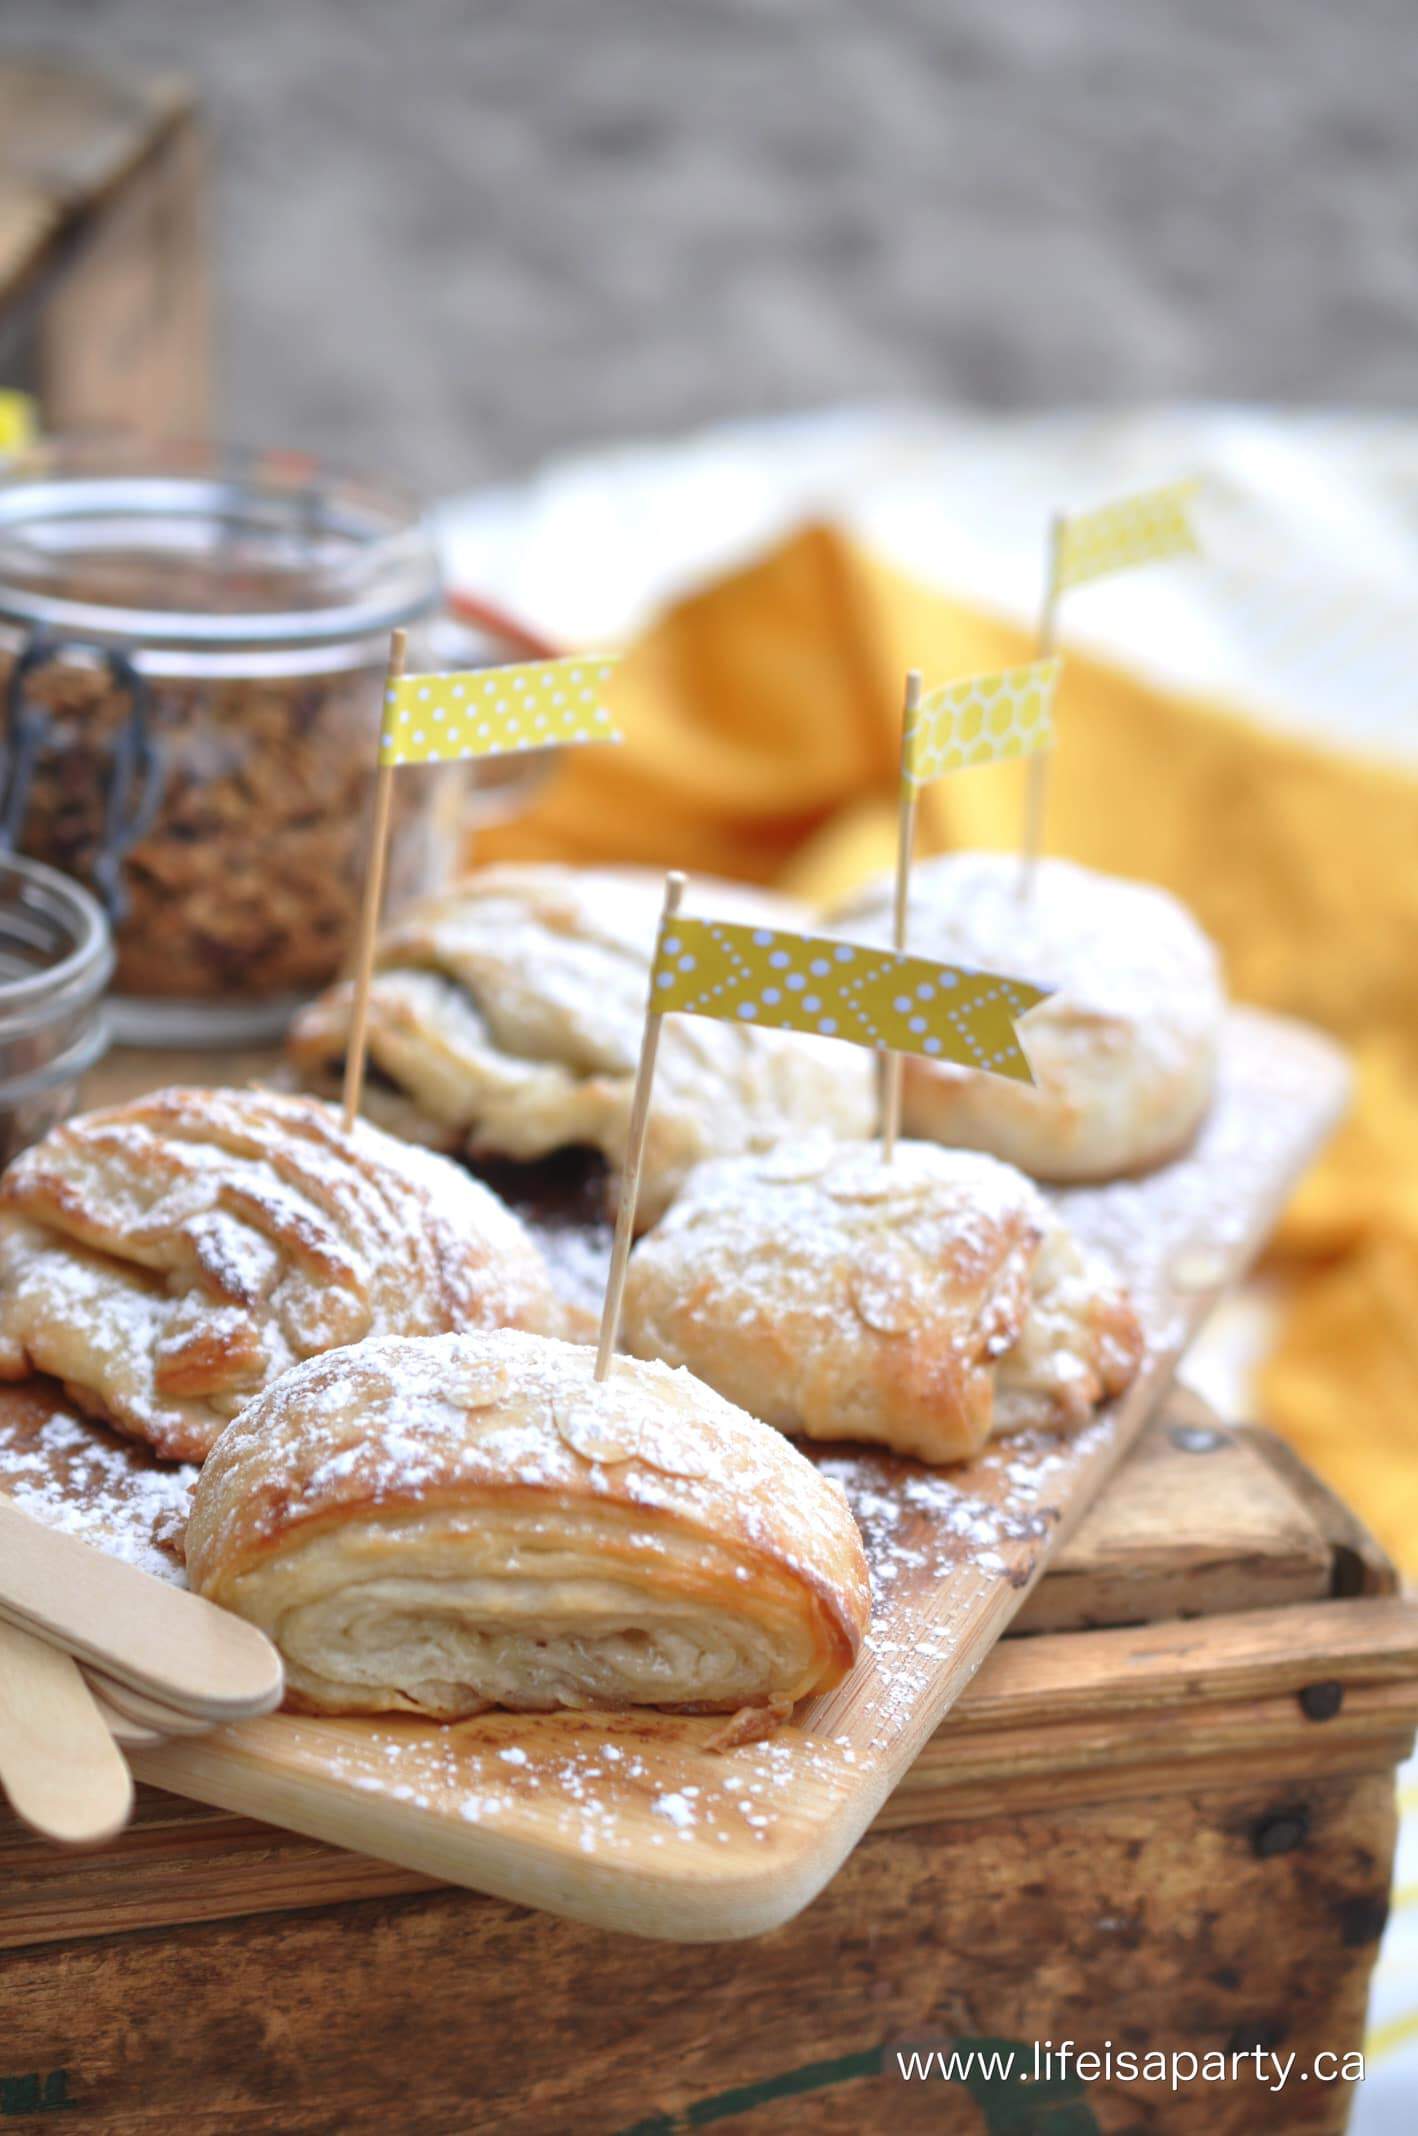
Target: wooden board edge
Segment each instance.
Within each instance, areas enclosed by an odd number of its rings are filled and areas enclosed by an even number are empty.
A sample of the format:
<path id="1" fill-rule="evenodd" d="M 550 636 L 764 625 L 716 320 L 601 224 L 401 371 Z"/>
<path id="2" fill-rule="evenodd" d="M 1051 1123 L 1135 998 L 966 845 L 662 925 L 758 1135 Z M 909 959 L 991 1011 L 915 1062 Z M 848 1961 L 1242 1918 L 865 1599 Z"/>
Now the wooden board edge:
<path id="1" fill-rule="evenodd" d="M 347 1799 L 238 1755 L 220 1739 L 190 1738 L 129 1755 L 139 1781 L 431 1878 L 615 1932 L 680 1943 L 738 1941 L 782 1928 L 817 1897 L 875 1818 L 888 1791 L 884 1772 L 839 1801 L 834 1814 L 803 1822 L 790 1848 L 776 1847 L 757 1868 L 724 1874 L 716 1862 L 703 1862 L 700 1848 L 686 1849 L 677 1875 L 653 1874 L 584 1854 L 549 1857 L 543 1843 L 527 1844 L 484 1825 L 467 1824 L 451 1851 L 443 1830 L 392 1799 Z"/>

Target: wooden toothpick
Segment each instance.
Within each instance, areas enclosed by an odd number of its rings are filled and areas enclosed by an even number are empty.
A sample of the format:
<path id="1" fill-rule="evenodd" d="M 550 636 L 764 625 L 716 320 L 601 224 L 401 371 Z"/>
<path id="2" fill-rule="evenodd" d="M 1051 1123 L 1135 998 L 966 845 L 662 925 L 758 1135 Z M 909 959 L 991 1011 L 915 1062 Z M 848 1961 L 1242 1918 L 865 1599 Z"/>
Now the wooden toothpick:
<path id="1" fill-rule="evenodd" d="M 632 1102 L 626 1154 L 623 1166 L 612 1253 L 600 1326 L 595 1372 L 597 1382 L 606 1380 L 616 1344 L 646 1142 L 655 1064 L 663 1016 L 654 1010 L 652 977 Z M 668 873 L 657 944 L 667 922 L 678 911 L 687 882 L 683 873 Z"/>
<path id="2" fill-rule="evenodd" d="M 385 876 L 392 804 L 394 765 L 384 761 L 381 749 L 376 781 L 371 845 L 358 940 L 353 1011 L 346 1057 L 343 1091 L 345 1132 L 352 1132 L 359 1112 L 364 1075 L 374 954 Z M 379 733 L 382 738 L 389 713 L 387 698 L 404 674 L 407 634 L 402 627 L 392 631 L 389 661 L 379 708 Z"/>
<path id="3" fill-rule="evenodd" d="M 1039 751 L 1029 757 L 1018 894 L 1022 902 L 1032 897 L 1043 841 L 1048 782 L 1049 752 Z M 1038 626 L 1036 659 L 1050 659 L 1056 648 L 1059 595 L 1059 563 L 1066 517 L 1057 513 L 1050 522 L 1046 589 Z"/>
<path id="4" fill-rule="evenodd" d="M 914 783 L 908 776 L 908 754 L 913 716 L 919 701 L 922 677 L 919 671 L 910 670 L 905 679 L 899 779 L 898 836 L 893 907 L 893 948 L 900 952 L 907 946 L 910 872 L 913 857 L 917 795 Z M 884 1162 L 892 1163 L 899 1134 L 902 1098 L 903 1057 L 897 1052 L 886 1054 L 882 1082 L 882 1149 Z"/>

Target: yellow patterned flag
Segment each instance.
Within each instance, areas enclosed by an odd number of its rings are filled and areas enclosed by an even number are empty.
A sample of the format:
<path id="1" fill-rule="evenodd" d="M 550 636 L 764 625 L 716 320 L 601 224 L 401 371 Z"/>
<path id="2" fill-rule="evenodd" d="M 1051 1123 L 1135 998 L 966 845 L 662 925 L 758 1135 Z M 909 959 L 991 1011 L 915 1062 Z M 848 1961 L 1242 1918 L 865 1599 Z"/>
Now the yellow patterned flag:
<path id="1" fill-rule="evenodd" d="M 602 696 L 616 663 L 601 656 L 579 656 L 523 665 L 445 674 L 413 674 L 401 678 L 387 689 L 379 762 L 394 766 L 448 761 L 586 743 L 617 742 L 621 739 Z"/>
<path id="2" fill-rule="evenodd" d="M 1094 511 L 1065 517 L 1060 524 L 1054 561 L 1054 592 L 1159 559 L 1198 551 L 1199 546 L 1189 513 L 1197 486 L 1195 482 L 1183 482 L 1114 501 Z"/>
<path id="3" fill-rule="evenodd" d="M 653 968 L 649 1007 L 655 1013 L 684 1012 L 838 1038 L 868 1048 L 921 1054 L 1032 1084 L 1030 1067 L 1015 1030 L 1015 1021 L 1045 998 L 1047 991 L 1017 979 L 943 964 L 886 949 L 674 914 L 662 922 Z"/>
<path id="4" fill-rule="evenodd" d="M 22 451 L 34 441 L 38 428 L 34 401 L 30 396 L 17 390 L 0 389 L 0 453 L 8 455 Z"/>
<path id="5" fill-rule="evenodd" d="M 948 684 L 921 698 L 908 710 L 903 764 L 906 781 L 917 790 L 949 772 L 1049 749 L 1053 746 L 1052 703 L 1062 663 L 1058 658 Z"/>

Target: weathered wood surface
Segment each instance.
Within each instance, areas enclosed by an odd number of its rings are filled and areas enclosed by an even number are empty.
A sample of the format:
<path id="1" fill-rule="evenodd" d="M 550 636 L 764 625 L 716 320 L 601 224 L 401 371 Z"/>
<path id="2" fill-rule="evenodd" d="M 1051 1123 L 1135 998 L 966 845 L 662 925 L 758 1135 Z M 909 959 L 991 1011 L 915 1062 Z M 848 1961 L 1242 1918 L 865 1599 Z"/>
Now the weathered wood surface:
<path id="1" fill-rule="evenodd" d="M 1349 1518 L 1302 1467 L 1295 1478 L 1281 1477 L 1272 1465 L 1269 1435 L 1223 1426 L 1197 1397 L 1178 1387 L 1057 1555 L 1010 1628 L 1014 1631 L 1061 1631 L 1234 1611 L 1325 1598 L 1335 1589 L 1338 1551 L 1350 1536 Z M 1375 1592 L 1394 1577 L 1376 1552 L 1368 1578 Z"/>
<path id="2" fill-rule="evenodd" d="M 124 2133 L 178 2126 L 196 2136 L 249 2127 L 283 2131 L 497 2132 L 497 2136 L 667 2136 L 700 2127 L 854 2136 L 873 2131 L 1109 2131 L 1124 2136 L 1339 2136 L 1349 2101 L 1338 2089 L 1296 2081 L 1278 2096 L 1244 2076 L 1233 2086 L 1068 2085 L 1069 2119 L 1022 2121 L 1017 2088 L 904 2083 L 893 2073 L 895 2045 L 1062 2040 L 1139 2049 L 1345 2051 L 1361 2038 L 1369 1966 L 1383 1922 L 1395 1821 L 1388 1773 L 1273 1782 L 1260 1758 L 1244 1782 L 1097 1805 L 1061 1800 L 1021 1817 L 1004 1801 L 971 1817 L 870 1835 L 814 1907 L 792 1924 L 749 1944 L 663 1947 L 449 1890 L 207 1924 L 175 1936 L 119 1935 L 16 1953 L 3 1963 L 6 2111 L 64 2104 L 68 2127 Z"/>
<path id="3" fill-rule="evenodd" d="M 0 64 L 0 378 L 36 393 L 47 431 L 139 432 L 150 437 L 201 437 L 210 422 L 210 338 L 205 144 L 189 86 L 176 75 L 87 68 L 56 60 L 9 57 Z"/>
<path id="4" fill-rule="evenodd" d="M 452 1881 L 619 1929 L 689 1940 L 758 1934 L 783 1922 L 820 1891 L 896 1787 L 1165 1395 L 1178 1357 L 1218 1293 L 1245 1269 L 1297 1174 L 1332 1124 L 1348 1086 L 1342 1062 L 1328 1043 L 1299 1027 L 1241 1012 L 1229 1021 L 1216 1103 L 1192 1154 L 1151 1178 L 1057 1196 L 1070 1222 L 1124 1265 L 1149 1336 L 1147 1365 L 1127 1397 L 1070 1439 L 1035 1433 L 995 1444 L 977 1461 L 946 1473 L 874 1453 L 828 1448 L 815 1455 L 842 1480 L 861 1520 L 874 1573 L 874 1623 L 855 1670 L 840 1689 L 808 1704 L 774 1740 L 716 1753 L 717 1722 L 664 1716 L 492 1715 L 452 1728 L 412 1721 L 329 1721 L 282 1715 L 132 1753 L 137 1776 L 161 1787 Z"/>

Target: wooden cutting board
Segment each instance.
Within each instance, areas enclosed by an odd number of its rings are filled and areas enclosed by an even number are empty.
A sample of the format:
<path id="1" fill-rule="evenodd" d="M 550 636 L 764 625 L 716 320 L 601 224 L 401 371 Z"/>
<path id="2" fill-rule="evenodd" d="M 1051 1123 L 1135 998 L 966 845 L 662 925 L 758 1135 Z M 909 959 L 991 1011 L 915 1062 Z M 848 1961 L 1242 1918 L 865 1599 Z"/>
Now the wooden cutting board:
<path id="1" fill-rule="evenodd" d="M 1130 1394 L 1071 1439 L 1040 1433 L 999 1442 L 973 1464 L 946 1472 L 864 1451 L 825 1449 L 815 1458 L 845 1484 L 866 1537 L 876 1597 L 872 1630 L 852 1676 L 769 1741 L 717 1748 L 721 1721 L 656 1715 L 489 1715 L 450 1727 L 405 1720 L 319 1720 L 280 1715 L 131 1754 L 140 1779 L 452 1882 L 617 1929 L 685 1941 L 754 1935 L 785 1922 L 826 1884 L 976 1670 L 1168 1386 L 1175 1363 L 1217 1296 L 1244 1271 L 1301 1171 L 1338 1118 L 1349 1087 L 1343 1060 L 1329 1043 L 1300 1026 L 1245 1011 L 1229 1019 L 1216 1105 L 1188 1157 L 1148 1177 L 1053 1196 L 1080 1235 L 1112 1253 L 1127 1277 L 1148 1331 L 1148 1361 Z M 79 1422 L 46 1388 L 13 1393 L 0 1411 L 0 1487 L 32 1510 L 170 1573 L 189 1479 Z"/>

